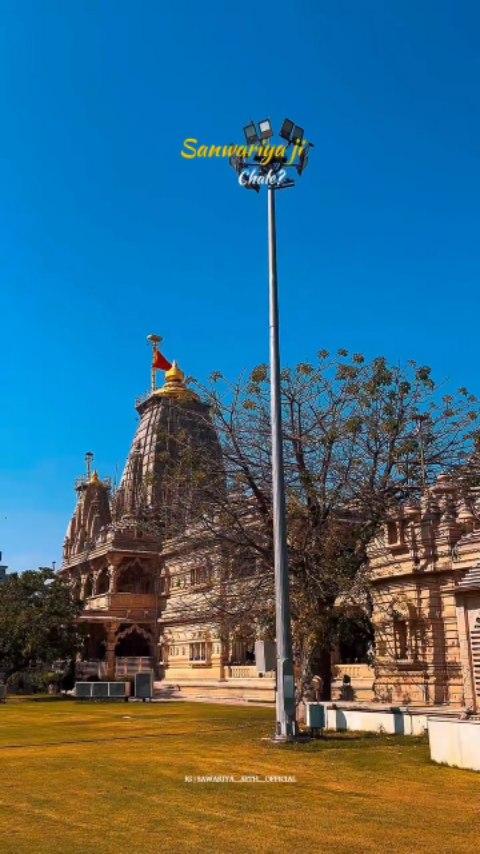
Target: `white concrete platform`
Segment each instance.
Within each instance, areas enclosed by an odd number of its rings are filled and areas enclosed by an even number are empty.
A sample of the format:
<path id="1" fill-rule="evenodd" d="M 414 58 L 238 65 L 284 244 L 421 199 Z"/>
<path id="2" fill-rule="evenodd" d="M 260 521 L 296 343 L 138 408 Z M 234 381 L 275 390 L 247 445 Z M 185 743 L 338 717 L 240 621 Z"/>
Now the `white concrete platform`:
<path id="1" fill-rule="evenodd" d="M 480 719 L 454 719 L 443 717 L 428 717 L 428 731 L 431 759 L 435 762 L 472 770 L 480 771 Z"/>
<path id="2" fill-rule="evenodd" d="M 441 715 L 448 719 L 452 717 L 457 719 L 462 710 L 448 710 L 443 707 L 406 707 L 386 705 L 373 703 L 369 704 L 359 704 L 344 702 L 326 702 L 321 704 L 324 708 L 325 729 L 337 731 L 352 731 L 382 733 L 396 735 L 420 736 L 427 732 L 427 721 L 430 716 Z"/>

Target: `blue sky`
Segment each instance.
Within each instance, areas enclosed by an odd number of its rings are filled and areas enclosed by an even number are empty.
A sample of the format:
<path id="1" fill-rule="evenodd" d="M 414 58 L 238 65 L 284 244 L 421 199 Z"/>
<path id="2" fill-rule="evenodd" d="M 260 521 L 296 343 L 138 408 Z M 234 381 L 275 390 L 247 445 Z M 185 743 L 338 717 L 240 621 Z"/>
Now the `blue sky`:
<path id="1" fill-rule="evenodd" d="M 74 503 L 73 479 L 82 472 L 84 451 L 94 449 L 101 475 L 121 471 L 136 423 L 134 399 L 148 387 L 149 357 L 145 336 L 152 330 L 165 336 L 165 353 L 201 379 L 217 368 L 232 375 L 267 358 L 266 197 L 241 190 L 224 161 L 185 161 L 179 155 L 185 136 L 213 145 L 241 141 L 243 124 L 269 115 L 277 126 L 286 115 L 305 127 L 315 146 L 309 168 L 295 190 L 278 197 L 279 263 L 284 363 L 310 359 L 321 348 L 347 348 L 400 361 L 416 357 L 454 388 L 464 384 L 480 394 L 476 357 L 478 318 L 480 168 L 479 164 L 480 10 L 476 2 L 337 0 L 242 6 L 191 2 L 22 0 L 22 4 L 0 0 L 0 286 L 2 415 L 0 421 L 0 547 L 5 561 L 18 570 L 59 560 L 64 531 Z"/>

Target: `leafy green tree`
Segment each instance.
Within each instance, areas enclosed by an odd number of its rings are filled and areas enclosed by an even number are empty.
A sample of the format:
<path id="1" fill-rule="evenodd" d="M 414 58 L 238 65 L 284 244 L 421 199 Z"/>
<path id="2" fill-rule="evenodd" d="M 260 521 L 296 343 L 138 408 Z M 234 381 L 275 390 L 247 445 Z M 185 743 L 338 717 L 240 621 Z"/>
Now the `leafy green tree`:
<path id="1" fill-rule="evenodd" d="M 76 621 L 80 605 L 72 599 L 70 590 L 66 583 L 50 569 L 41 568 L 37 571 L 29 571 L 19 574 L 10 574 L 0 586 L 0 671 L 6 679 L 15 673 L 50 668 L 56 660 L 71 660 L 81 645 L 81 638 Z"/>

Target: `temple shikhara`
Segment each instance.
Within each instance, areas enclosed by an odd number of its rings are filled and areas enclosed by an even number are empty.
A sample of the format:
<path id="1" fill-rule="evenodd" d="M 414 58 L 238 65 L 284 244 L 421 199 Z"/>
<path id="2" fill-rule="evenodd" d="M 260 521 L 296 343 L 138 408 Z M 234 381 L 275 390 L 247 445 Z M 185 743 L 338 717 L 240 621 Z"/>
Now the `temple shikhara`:
<path id="1" fill-rule="evenodd" d="M 168 475 L 175 466 L 178 443 L 173 440 L 181 434 L 190 454 L 212 459 L 212 476 L 218 476 L 221 449 L 206 406 L 186 384 L 183 371 L 174 363 L 165 373 L 165 384 L 158 389 L 153 368 L 151 390 L 136 406 L 140 418 L 118 490 L 92 468 L 93 454 L 87 454 L 87 473 L 76 483 L 77 503 L 64 543 L 64 560 L 62 569 L 84 606 L 80 619 L 87 632 L 87 647 L 83 661 L 77 661 L 77 677 L 114 679 L 153 669 L 157 694 L 186 696 L 203 695 L 261 698 L 271 703 L 274 699 L 274 679 L 270 671 L 259 674 L 254 662 L 255 628 L 225 634 L 213 620 L 204 591 L 212 584 L 221 555 L 204 536 L 195 538 L 195 520 L 202 511 L 202 489 L 186 471 L 176 485 Z M 179 533 L 165 537 L 163 528 L 170 514 L 176 521 Z M 177 490 L 182 489 L 181 502 Z"/>
<path id="2" fill-rule="evenodd" d="M 119 487 L 113 492 L 111 482 L 98 474 L 88 453 L 86 475 L 76 483 L 77 504 L 65 538 L 63 572 L 84 604 L 80 619 L 88 631 L 84 659 L 77 662 L 77 677 L 114 679 L 153 669 L 157 695 L 233 697 L 274 701 L 274 677 L 272 665 L 255 659 L 255 642 L 262 638 L 255 625 L 225 634 L 207 609 L 205 591 L 215 578 L 223 553 L 205 537 L 192 536 L 203 502 L 202 485 L 186 471 L 176 487 L 183 490 L 181 504 L 168 473 L 175 461 L 174 435 L 185 436 L 192 455 L 210 456 L 218 473 L 222 451 L 206 406 L 188 386 L 180 368 L 174 363 L 165 373 L 165 384 L 157 389 L 154 369 L 151 391 L 137 403 L 139 422 Z M 418 503 L 408 502 L 394 514 L 369 551 L 369 578 L 375 641 L 374 655 L 368 661 L 360 654 L 342 662 L 341 651 L 333 656 L 333 699 L 480 710 L 480 492 L 460 497 L 446 473 L 425 489 Z M 164 535 L 165 514 L 171 513 L 177 524 L 176 536 Z"/>

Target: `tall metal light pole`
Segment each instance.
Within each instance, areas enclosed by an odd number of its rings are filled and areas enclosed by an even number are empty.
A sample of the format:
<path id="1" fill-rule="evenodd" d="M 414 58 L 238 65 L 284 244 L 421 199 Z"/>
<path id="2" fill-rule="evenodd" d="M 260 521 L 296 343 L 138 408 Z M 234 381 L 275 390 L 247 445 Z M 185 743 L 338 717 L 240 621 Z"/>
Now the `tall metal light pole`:
<path id="1" fill-rule="evenodd" d="M 278 190 L 294 186 L 294 182 L 287 177 L 287 168 L 292 166 L 301 174 L 307 162 L 309 144 L 305 143 L 298 163 L 290 163 L 286 155 L 281 155 L 262 165 L 260 154 L 253 164 L 236 157 L 231 158 L 231 164 L 239 176 L 239 182 L 248 189 L 254 189 L 258 192 L 262 183 L 267 186 L 268 206 L 269 322 L 272 470 L 273 534 L 275 593 L 277 675 L 276 692 L 276 725 L 275 740 L 284 741 L 293 739 L 297 734 L 295 698 L 295 686 L 289 601 L 289 585 L 285 490 L 282 432 L 279 330 L 275 194 Z M 247 142 L 251 145 L 270 139 L 273 133 L 269 119 L 259 123 L 259 131 L 253 122 L 244 129 Z M 289 147 L 294 144 L 301 148 L 303 130 L 286 119 L 279 134 L 287 141 Z M 256 177 L 265 179 L 263 183 L 253 181 Z"/>

